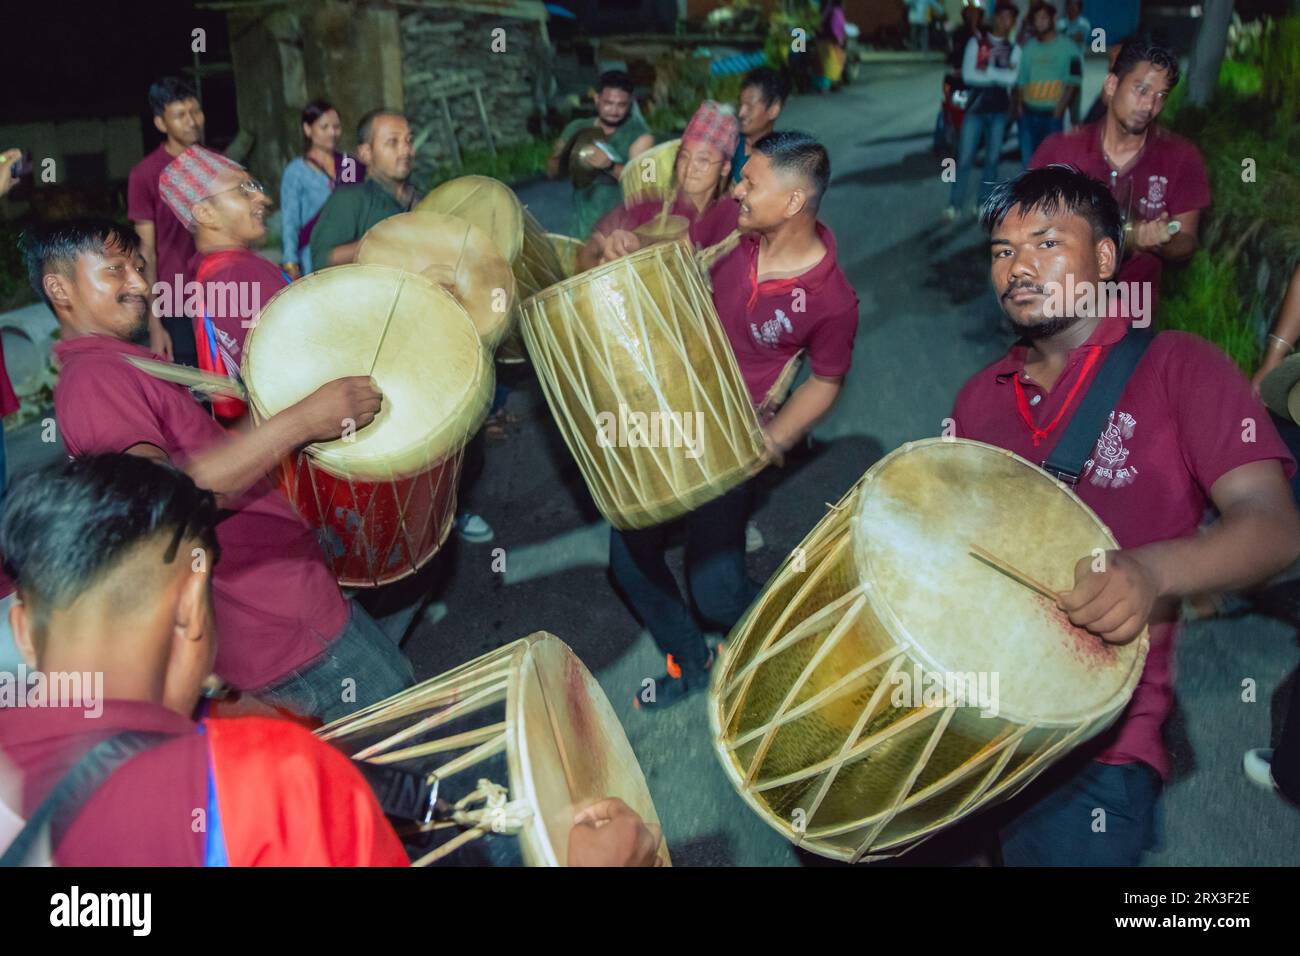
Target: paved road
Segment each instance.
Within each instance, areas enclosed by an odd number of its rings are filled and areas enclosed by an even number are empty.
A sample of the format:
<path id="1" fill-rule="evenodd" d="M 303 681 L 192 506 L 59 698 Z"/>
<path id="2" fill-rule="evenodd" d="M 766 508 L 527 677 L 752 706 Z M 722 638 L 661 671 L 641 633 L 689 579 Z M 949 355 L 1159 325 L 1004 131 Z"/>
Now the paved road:
<path id="1" fill-rule="evenodd" d="M 761 478 L 756 518 L 768 545 L 748 559 L 751 576 L 764 581 L 823 513 L 875 460 L 904 441 L 936 434 L 960 383 L 1007 347 L 988 289 L 986 249 L 974 225 L 939 226 L 947 189 L 928 145 L 940 81 L 938 64 L 878 63 L 867 66 L 859 86 L 834 96 L 795 98 L 783 124 L 817 133 L 830 148 L 835 176 L 822 216 L 838 236 L 841 261 L 862 302 L 861 324 L 851 373 L 840 403 L 819 429 L 815 452 Z M 608 530 L 592 505 L 535 385 L 526 375 L 517 378 L 509 407 L 523 419 L 506 442 L 488 445 L 486 468 L 472 491 L 472 505 L 494 525 L 498 539 L 486 547 L 453 543 L 426 573 L 379 596 L 383 607 L 397 607 L 427 592 L 432 602 L 405 645 L 421 676 L 431 676 L 534 630 L 550 630 L 567 640 L 597 675 L 622 720 L 650 784 L 675 861 L 680 865 L 815 865 L 822 861 L 798 852 L 754 815 L 727 783 L 711 751 L 702 698 L 659 716 L 634 712 L 630 699 L 643 678 L 661 674 L 663 661 L 609 583 L 606 569 Z M 1265 613 L 1188 626 L 1180 650 L 1179 705 L 1169 730 L 1176 771 L 1164 797 L 1164 846 L 1148 857 L 1151 864 L 1242 865 L 1300 863 L 1300 813 L 1247 783 L 1239 770 L 1242 750 L 1274 739 L 1288 690 L 1281 685 L 1296 664 L 1296 596 L 1281 593 Z M 568 214 L 566 187 L 545 183 L 523 188 L 520 194 L 548 228 L 564 232 Z M 10 454 L 15 472 L 52 451 L 30 427 L 11 437 Z M 971 844 L 960 836 L 925 846 L 912 862 L 969 862 Z M 1089 103 L 1102 78 L 1094 67 L 1088 74 L 1084 100 Z M 1254 681 L 1254 702 L 1243 701 L 1243 681 Z M 494 547 L 503 549 L 505 569 L 494 571 Z"/>

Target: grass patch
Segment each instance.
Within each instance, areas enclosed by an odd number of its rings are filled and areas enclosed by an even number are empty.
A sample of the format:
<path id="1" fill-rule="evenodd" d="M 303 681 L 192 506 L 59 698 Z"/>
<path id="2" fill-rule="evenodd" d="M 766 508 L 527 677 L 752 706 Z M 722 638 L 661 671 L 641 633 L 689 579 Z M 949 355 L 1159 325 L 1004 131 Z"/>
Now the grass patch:
<path id="1" fill-rule="evenodd" d="M 532 139 L 522 142 L 498 146 L 495 156 L 486 150 L 462 151 L 462 164 L 458 166 L 450 161 L 438 165 L 429 182 L 429 189 L 456 177 L 467 175 L 482 175 L 498 179 L 508 184 L 544 172 L 551 149 L 551 143 L 541 139 Z"/>

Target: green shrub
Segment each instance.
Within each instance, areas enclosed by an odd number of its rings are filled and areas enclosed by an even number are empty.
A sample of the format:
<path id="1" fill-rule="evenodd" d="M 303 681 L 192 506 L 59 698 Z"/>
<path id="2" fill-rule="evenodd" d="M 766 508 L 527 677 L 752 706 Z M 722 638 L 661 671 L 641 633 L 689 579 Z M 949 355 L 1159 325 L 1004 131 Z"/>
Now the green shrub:
<path id="1" fill-rule="evenodd" d="M 1248 323 L 1242 321 L 1244 305 L 1238 289 L 1235 263 L 1213 255 L 1204 249 L 1199 249 L 1173 282 L 1166 283 L 1166 293 L 1160 307 L 1159 327 L 1195 333 L 1215 343 L 1226 352 L 1247 375 L 1253 374 L 1259 357 L 1259 345 L 1256 335 Z"/>
<path id="2" fill-rule="evenodd" d="M 532 139 L 522 142 L 498 146 L 495 157 L 487 149 L 462 151 L 462 164 L 458 166 L 451 162 L 442 163 L 436 168 L 429 185 L 430 189 L 445 181 L 464 175 L 484 175 L 510 183 L 545 171 L 547 159 L 551 150 L 551 143 L 542 139 Z"/>

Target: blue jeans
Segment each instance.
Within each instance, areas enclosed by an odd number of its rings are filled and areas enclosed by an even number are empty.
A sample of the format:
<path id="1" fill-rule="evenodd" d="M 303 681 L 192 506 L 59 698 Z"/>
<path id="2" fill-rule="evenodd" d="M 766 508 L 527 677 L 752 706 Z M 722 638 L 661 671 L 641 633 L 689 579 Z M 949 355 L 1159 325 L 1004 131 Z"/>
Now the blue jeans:
<path id="1" fill-rule="evenodd" d="M 1034 152 L 1049 135 L 1063 130 L 1063 119 L 1055 116 L 1053 110 L 1038 110 L 1025 106 L 1018 121 L 1022 163 L 1027 169 Z"/>
<path id="2" fill-rule="evenodd" d="M 1144 851 L 1155 845 L 1157 800 L 1163 782 L 1153 768 L 1141 763 L 1109 765 L 1089 760 L 1080 765 L 1076 759 L 1063 768 L 1053 768 L 1007 805 L 1006 810 L 1018 813 L 1000 831 L 1003 864 L 1010 866 L 1137 866 Z"/>
<path id="3" fill-rule="evenodd" d="M 685 671 L 702 671 L 710 653 L 704 635 L 691 613 L 665 558 L 668 524 L 650 528 L 624 531 L 611 529 L 610 566 L 613 577 L 663 653 L 670 654 Z M 742 485 L 679 519 L 687 533 L 685 565 L 690 594 L 702 618 L 728 632 L 761 591 L 745 572 L 745 528 L 748 511 L 747 485 Z"/>
<path id="4" fill-rule="evenodd" d="M 349 600 L 350 617 L 346 627 L 328 646 L 324 653 L 294 672 L 286 679 L 255 694 L 259 699 L 302 715 L 316 717 L 327 723 L 361 708 L 383 700 L 413 685 L 416 680 L 411 664 L 393 641 L 388 638 L 366 611 L 353 600 Z"/>
<path id="5" fill-rule="evenodd" d="M 964 118 L 961 130 L 956 176 L 952 186 L 949 205 L 961 211 L 964 206 L 969 179 L 975 164 L 975 158 L 982 142 L 985 148 L 985 158 L 977 201 L 982 202 L 998 178 L 998 166 L 1008 118 L 1007 112 L 973 113 L 968 112 Z"/>

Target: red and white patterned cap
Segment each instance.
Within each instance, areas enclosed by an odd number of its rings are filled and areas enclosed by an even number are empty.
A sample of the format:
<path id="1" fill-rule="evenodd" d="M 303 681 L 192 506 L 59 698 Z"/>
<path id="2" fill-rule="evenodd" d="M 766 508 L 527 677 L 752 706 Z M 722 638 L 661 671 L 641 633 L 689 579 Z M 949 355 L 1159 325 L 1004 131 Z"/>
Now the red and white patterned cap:
<path id="1" fill-rule="evenodd" d="M 159 181 L 160 195 L 189 231 L 195 231 L 196 225 L 190 209 L 193 205 L 212 195 L 217 177 L 226 170 L 244 171 L 244 167 L 222 155 L 199 145 L 194 145 L 185 150 L 163 169 Z"/>
<path id="2" fill-rule="evenodd" d="M 706 100 L 699 107 L 689 122 L 682 136 L 682 144 L 686 145 L 693 142 L 707 144 L 720 150 L 724 159 L 729 160 L 733 157 L 738 140 L 739 130 L 737 118 L 715 101 Z"/>

